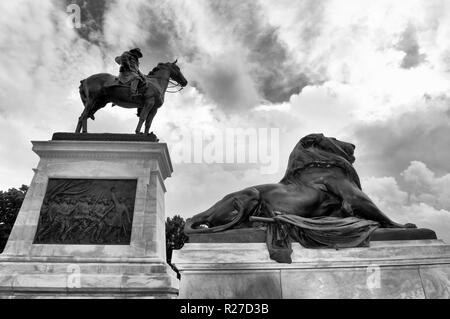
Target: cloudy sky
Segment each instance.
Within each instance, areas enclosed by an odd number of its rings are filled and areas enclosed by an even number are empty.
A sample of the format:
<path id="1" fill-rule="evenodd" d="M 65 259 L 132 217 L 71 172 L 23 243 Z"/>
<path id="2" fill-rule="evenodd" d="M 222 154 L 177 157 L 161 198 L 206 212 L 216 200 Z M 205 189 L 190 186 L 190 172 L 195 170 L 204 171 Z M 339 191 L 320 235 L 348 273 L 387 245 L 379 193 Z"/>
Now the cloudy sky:
<path id="1" fill-rule="evenodd" d="M 30 140 L 49 140 L 53 132 L 74 130 L 82 107 L 78 94 L 78 81 L 99 72 L 118 73 L 114 57 L 127 49 L 139 46 L 145 55 L 140 67 L 146 74 L 156 63 L 179 59 L 182 70 L 190 84 L 181 94 L 169 94 L 155 120 L 153 131 L 172 148 L 177 142 L 177 132 L 199 130 L 206 136 L 215 130 L 223 131 L 228 128 L 278 128 L 280 164 L 275 174 L 261 174 L 258 165 L 174 164 L 174 176 L 167 181 L 166 215 L 180 214 L 186 218 L 205 209 L 226 194 L 251 185 L 278 181 L 283 176 L 288 154 L 302 136 L 319 132 L 356 144 L 357 169 L 362 179 L 364 189 L 389 216 L 400 222 L 411 222 L 434 229 L 442 239 L 450 241 L 450 56 L 450 3 L 446 0 L 317 0 L 281 1 L 149 0 L 85 1 L 16 0 L 0 2 L 0 55 L 3 62 L 0 74 L 0 190 L 30 183 L 38 157 L 31 152 Z M 108 107 L 98 113 L 95 122 L 90 121 L 90 132 L 133 132 L 137 119 L 134 111 Z M 81 29 L 72 28 L 67 22 L 67 5 L 75 3 L 81 7 Z"/>

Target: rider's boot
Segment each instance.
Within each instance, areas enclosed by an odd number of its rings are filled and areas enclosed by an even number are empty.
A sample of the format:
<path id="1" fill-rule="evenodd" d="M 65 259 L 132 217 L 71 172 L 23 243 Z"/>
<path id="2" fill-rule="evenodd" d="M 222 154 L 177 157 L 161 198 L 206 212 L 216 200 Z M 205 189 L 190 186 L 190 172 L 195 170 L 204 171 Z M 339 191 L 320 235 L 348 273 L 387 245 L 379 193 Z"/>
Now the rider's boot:
<path id="1" fill-rule="evenodd" d="M 134 79 L 131 83 L 130 87 L 131 93 L 131 97 L 133 98 L 137 98 L 141 96 L 138 91 L 138 87 L 140 80 L 138 79 Z"/>

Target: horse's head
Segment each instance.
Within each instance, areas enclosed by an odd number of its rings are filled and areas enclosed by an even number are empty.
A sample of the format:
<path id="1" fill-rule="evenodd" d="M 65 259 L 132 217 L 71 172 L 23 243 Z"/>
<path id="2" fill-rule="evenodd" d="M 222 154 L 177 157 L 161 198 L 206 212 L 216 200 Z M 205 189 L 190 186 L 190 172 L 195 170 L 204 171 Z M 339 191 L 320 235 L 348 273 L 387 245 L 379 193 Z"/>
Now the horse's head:
<path id="1" fill-rule="evenodd" d="M 175 81 L 183 87 L 185 87 L 188 83 L 188 82 L 182 73 L 178 65 L 177 64 L 177 59 L 175 62 L 159 63 L 158 66 L 149 73 L 149 76 L 154 75 L 160 69 L 166 69 L 169 71 L 170 75 L 169 74 L 170 79 L 174 80 Z"/>
<path id="2" fill-rule="evenodd" d="M 172 63 L 166 63 L 166 64 L 169 68 L 171 72 L 170 76 L 171 78 L 172 79 L 178 83 L 183 87 L 185 87 L 188 83 L 188 82 L 182 73 L 178 65 L 177 64 L 177 60 L 176 60 Z"/>

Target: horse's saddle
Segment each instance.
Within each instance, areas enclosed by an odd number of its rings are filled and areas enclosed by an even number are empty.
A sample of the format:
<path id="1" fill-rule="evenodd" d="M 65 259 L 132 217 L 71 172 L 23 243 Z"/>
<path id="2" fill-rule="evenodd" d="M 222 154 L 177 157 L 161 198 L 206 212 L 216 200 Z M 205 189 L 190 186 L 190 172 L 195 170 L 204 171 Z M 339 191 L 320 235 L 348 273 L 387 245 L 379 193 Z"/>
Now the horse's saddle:
<path id="1" fill-rule="evenodd" d="M 113 87 L 125 87 L 129 88 L 130 87 L 130 83 L 124 83 L 118 79 L 120 78 L 118 77 L 114 77 L 114 78 L 110 80 L 104 84 L 104 88 L 107 89 Z"/>
<path id="2" fill-rule="evenodd" d="M 164 102 L 164 93 L 165 93 L 156 78 L 146 77 L 145 76 L 146 81 L 145 85 L 141 82 L 138 88 L 138 92 L 140 96 L 138 100 L 144 96 L 144 94 L 148 89 L 152 91 L 146 93 L 154 96 L 157 107 L 160 107 Z M 125 83 L 121 81 L 119 77 L 115 77 L 111 80 L 109 82 L 105 83 L 104 88 L 106 89 L 114 87 L 125 87 L 130 89 L 130 95 L 129 97 L 130 101 L 137 102 L 136 97 L 131 95 L 131 85 L 130 87 L 131 82 Z"/>

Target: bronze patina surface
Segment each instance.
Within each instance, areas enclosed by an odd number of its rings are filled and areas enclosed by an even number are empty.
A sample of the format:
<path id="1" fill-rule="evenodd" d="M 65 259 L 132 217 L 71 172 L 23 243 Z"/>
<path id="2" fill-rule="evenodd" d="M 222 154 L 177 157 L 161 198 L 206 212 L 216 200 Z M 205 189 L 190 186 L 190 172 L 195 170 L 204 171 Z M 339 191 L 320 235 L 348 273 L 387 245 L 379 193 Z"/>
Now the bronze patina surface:
<path id="1" fill-rule="evenodd" d="M 325 228 L 334 217 L 333 224 L 342 223 L 335 219 L 352 218 L 374 222 L 381 228 L 417 228 L 412 224 L 401 224 L 394 221 L 384 214 L 363 191 L 361 185 L 359 177 L 353 166 L 355 145 L 319 134 L 311 134 L 301 139 L 290 155 L 285 175 L 280 182 L 276 183 L 253 186 L 230 194 L 205 211 L 194 216 L 186 222 L 185 230 L 187 234 L 212 233 L 234 228 L 240 228 L 250 226 L 256 226 L 260 223 L 287 222 L 288 216 L 298 216 L 293 220 L 289 219 L 290 224 L 307 223 L 321 219 Z M 309 226 L 315 228 L 319 223 Z M 354 223 L 351 219 L 347 225 Z"/>
<path id="2" fill-rule="evenodd" d="M 148 135 L 153 120 L 159 108 L 163 105 L 166 92 L 176 93 L 167 89 L 178 87 L 184 88 L 188 83 L 177 64 L 177 60 L 173 62 L 160 63 L 151 71 L 146 75 L 142 74 L 139 69 L 139 59 L 143 56 L 138 48 L 125 52 L 114 60 L 120 65 L 119 77 L 106 73 L 95 74 L 81 81 L 79 88 L 80 97 L 84 106 L 84 109 L 78 120 L 75 133 L 87 133 L 87 123 L 88 117 L 95 121 L 95 113 L 109 103 L 125 108 L 136 108 L 139 119 L 135 132 L 139 135 L 145 122 L 144 133 Z"/>
<path id="3" fill-rule="evenodd" d="M 108 245 L 128 245 L 130 242 L 137 183 L 135 180 L 65 179 L 50 179 L 47 188 L 41 210 L 34 244 L 80 244 L 93 245 L 97 244 Z"/>

